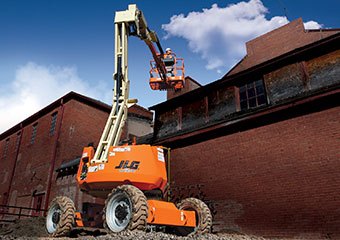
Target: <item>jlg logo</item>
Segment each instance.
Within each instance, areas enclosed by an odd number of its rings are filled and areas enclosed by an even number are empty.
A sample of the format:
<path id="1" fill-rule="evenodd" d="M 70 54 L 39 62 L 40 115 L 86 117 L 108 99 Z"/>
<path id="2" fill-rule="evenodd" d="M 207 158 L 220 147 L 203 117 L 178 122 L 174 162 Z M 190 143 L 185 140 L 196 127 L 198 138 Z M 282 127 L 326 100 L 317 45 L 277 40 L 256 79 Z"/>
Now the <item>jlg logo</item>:
<path id="1" fill-rule="evenodd" d="M 116 166 L 115 169 L 124 169 L 137 170 L 139 166 L 140 162 L 138 161 L 132 161 L 131 164 L 129 160 L 122 160 L 119 165 Z"/>

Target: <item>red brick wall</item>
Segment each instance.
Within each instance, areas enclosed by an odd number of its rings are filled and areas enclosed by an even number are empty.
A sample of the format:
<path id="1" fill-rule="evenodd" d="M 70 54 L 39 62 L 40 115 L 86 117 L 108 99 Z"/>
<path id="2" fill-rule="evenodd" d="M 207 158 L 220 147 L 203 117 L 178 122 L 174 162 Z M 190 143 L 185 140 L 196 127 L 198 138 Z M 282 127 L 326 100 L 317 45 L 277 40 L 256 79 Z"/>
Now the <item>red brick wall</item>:
<path id="1" fill-rule="evenodd" d="M 69 161 L 81 155 L 83 147 L 92 141 L 97 145 L 107 118 L 108 113 L 102 111 L 77 101 L 71 100 L 64 104 L 64 115 L 60 108 L 55 109 L 49 113 L 39 118 L 36 122 L 24 127 L 23 134 L 14 175 L 8 204 L 18 206 L 33 207 L 33 192 L 44 193 L 43 203 L 51 200 L 57 195 L 64 195 L 69 196 L 76 201 L 77 205 L 83 201 L 95 202 L 93 198 L 83 194 L 79 191 L 75 180 L 75 176 L 69 176 L 57 179 L 57 175 L 55 171 L 63 162 Z M 5 165 L 7 172 L 4 177 L 8 180 L 6 183 L 10 184 L 9 175 L 13 168 L 16 156 L 12 155 L 8 159 L 9 163 Z M 50 136 L 49 132 L 51 124 L 51 114 L 58 110 L 57 124 L 54 136 Z M 46 198 L 48 191 L 49 176 L 53 161 L 54 154 L 56 154 L 51 185 L 51 194 L 49 199 Z M 36 138 L 34 143 L 30 144 L 32 133 L 32 124 L 38 123 Z M 14 151 L 15 145 L 13 141 L 16 135 L 14 134 L 10 136 L 10 144 L 9 155 Z M 62 118 L 62 124 L 59 139 L 56 147 L 56 141 L 58 126 Z M 3 194 L 8 187 L 5 185 L 1 185 L 1 193 Z M 57 151 L 55 153 L 55 146 Z"/>
<path id="2" fill-rule="evenodd" d="M 62 108 L 57 102 L 55 108 L 41 116 L 37 116 L 35 121 L 23 127 L 20 147 L 17 154 L 16 144 L 18 131 L 6 137 L 2 137 L 0 144 L 0 156 L 2 167 L 0 170 L 0 199 L 1 203 L 17 206 L 29 207 L 33 207 L 35 194 L 43 194 L 43 203 L 42 208 L 46 208 L 48 204 L 56 195 L 63 195 L 71 197 L 75 202 L 77 208 L 81 210 L 83 202 L 93 202 L 102 203 L 102 200 L 96 199 L 79 191 L 74 175 L 59 177 L 55 170 L 65 163 L 81 156 L 83 148 L 92 142 L 97 146 L 108 116 L 108 111 L 83 103 L 79 100 L 71 99 L 66 102 Z M 152 113 L 139 106 L 134 106 L 129 110 L 129 114 L 134 114 L 134 117 L 141 117 L 152 120 Z M 58 112 L 56 125 L 54 134 L 50 136 L 51 116 L 54 112 Z M 32 126 L 37 123 L 37 133 L 33 144 L 30 143 L 32 134 Z M 6 157 L 3 156 L 6 142 L 9 137 L 9 144 Z M 122 135 L 122 139 L 127 138 L 127 126 L 125 126 Z M 15 163 L 16 165 L 12 181 L 11 178 Z M 149 120 L 143 120 L 147 125 Z M 9 192 L 9 185 L 11 188 Z"/>
<path id="3" fill-rule="evenodd" d="M 32 195 L 34 191 L 38 193 L 46 193 L 48 178 L 48 173 L 50 168 L 50 164 L 53 153 L 56 134 L 51 137 L 49 133 L 51 122 L 51 114 L 59 109 L 56 109 L 43 116 L 36 121 L 24 127 L 23 130 L 22 140 L 16 162 L 16 166 L 11 187 L 10 196 L 8 204 L 11 205 L 32 207 L 33 201 Z M 38 123 L 36 135 L 34 143 L 31 145 L 32 127 L 36 123 Z M 58 114 L 58 121 L 60 121 L 60 114 Z M 15 157 L 12 158 L 13 162 L 15 161 Z"/>
<path id="4" fill-rule="evenodd" d="M 102 132 L 108 116 L 108 113 L 104 112 L 75 100 L 71 100 L 65 104 L 62 125 L 59 140 L 59 144 L 57 148 L 57 154 L 56 158 L 55 169 L 61 166 L 61 164 L 81 156 L 83 148 L 88 145 L 88 143 L 93 142 L 95 146 L 97 146 Z M 74 200 L 77 207 L 81 209 L 82 201 L 95 202 L 95 199 L 79 191 L 79 189 L 75 179 L 75 175 L 68 176 L 57 179 L 57 174 L 54 170 L 52 180 L 51 195 L 49 199 L 51 201 L 55 196 L 62 195 L 71 197 Z"/>
<path id="5" fill-rule="evenodd" d="M 236 231 L 267 236 L 300 236 L 319 239 L 329 237 L 333 239 L 340 238 L 340 172 L 340 154 L 339 150 L 340 142 L 340 106 L 323 111 L 302 116 L 253 129 L 213 139 L 185 147 L 172 150 L 171 169 L 175 195 L 183 197 L 189 195 L 201 197 L 208 203 L 214 213 L 214 230 L 221 231 Z"/>
<path id="6" fill-rule="evenodd" d="M 6 138 L 0 142 L 0 159 L 1 163 L 0 174 L 0 204 L 6 204 L 7 202 L 9 188 L 14 166 L 17 153 L 17 141 L 21 139 L 20 138 L 19 132 L 16 132 L 16 133 L 7 138 Z M 6 154 L 5 151 L 7 141 L 8 139 L 8 144 Z"/>
<path id="7" fill-rule="evenodd" d="M 312 43 L 322 39 L 330 36 L 339 32 L 339 30 L 337 29 L 330 31 L 329 30 L 307 31 L 304 28 L 303 22 L 301 18 L 299 18 L 283 26 L 273 30 L 254 39 L 253 39 L 246 43 L 247 52 L 247 56 L 233 69 L 227 74 L 231 75 L 251 67 L 269 60 L 298 48 Z"/>

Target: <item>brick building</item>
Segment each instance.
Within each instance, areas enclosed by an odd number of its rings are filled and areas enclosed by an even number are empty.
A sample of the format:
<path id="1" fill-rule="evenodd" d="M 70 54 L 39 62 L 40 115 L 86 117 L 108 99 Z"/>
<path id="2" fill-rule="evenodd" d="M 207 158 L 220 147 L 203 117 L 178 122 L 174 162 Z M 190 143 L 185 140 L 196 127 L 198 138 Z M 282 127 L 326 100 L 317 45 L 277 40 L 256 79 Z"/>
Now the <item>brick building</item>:
<path id="1" fill-rule="evenodd" d="M 299 19 L 246 43 L 247 55 L 221 79 L 202 87 L 194 79 L 186 78 L 187 88 L 184 92 L 168 93 L 168 101 L 152 107 L 156 114 L 153 134 L 139 140 L 172 147 L 171 173 L 172 193 L 174 201 L 190 196 L 198 197 L 208 203 L 214 215 L 214 231 L 232 231 L 269 236 L 297 236 L 320 239 L 335 239 L 340 237 L 340 199 L 339 153 L 340 139 L 339 123 L 340 69 L 339 30 L 304 30 L 303 21 Z M 94 199 L 78 191 L 74 176 L 74 170 L 83 145 L 98 141 L 110 108 L 106 105 L 75 93 L 70 93 L 4 133 L 0 135 L 0 155 L 2 162 L 0 195 L 4 204 L 36 207 L 40 203 L 44 208 L 55 195 L 67 195 L 74 199 L 79 210 L 85 207 L 82 203 L 95 203 Z M 130 119 L 124 138 L 129 134 L 141 136 L 150 132 L 149 124 L 153 114 L 135 105 L 129 112 Z"/>
<path id="2" fill-rule="evenodd" d="M 0 174 L 1 178 L 0 193 L 1 204 L 15 206 L 47 209 L 48 203 L 57 195 L 71 196 L 79 210 L 83 208 L 82 202 L 89 203 L 101 202 L 79 191 L 75 178 L 78 162 L 82 152 L 82 148 L 92 142 L 97 145 L 111 108 L 109 105 L 103 103 L 76 93 L 70 92 L 33 115 L 0 135 L 0 149 L 1 167 Z M 149 111 L 137 105 L 129 107 L 128 119 L 123 132 L 122 139 L 134 136 L 140 136 L 150 133 L 153 114 Z"/>
<path id="3" fill-rule="evenodd" d="M 232 231 L 269 236 L 290 236 L 323 239 L 340 239 L 340 172 L 340 106 L 340 49 L 340 30 L 305 30 L 301 18 L 261 36 L 247 43 L 247 55 L 229 72 L 219 80 L 176 97 L 152 107 L 155 112 L 155 124 L 153 137 L 151 141 L 155 144 L 162 144 L 172 148 L 171 173 L 174 200 L 190 196 L 199 197 L 208 203 L 214 214 L 214 231 Z"/>

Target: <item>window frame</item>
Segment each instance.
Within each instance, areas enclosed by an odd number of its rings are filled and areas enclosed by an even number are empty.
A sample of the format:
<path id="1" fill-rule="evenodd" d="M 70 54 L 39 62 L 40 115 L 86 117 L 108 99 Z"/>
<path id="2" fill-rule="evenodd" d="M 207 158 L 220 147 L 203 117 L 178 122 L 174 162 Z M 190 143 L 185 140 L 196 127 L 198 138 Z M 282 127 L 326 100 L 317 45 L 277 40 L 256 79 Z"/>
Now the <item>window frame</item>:
<path id="1" fill-rule="evenodd" d="M 244 83 L 244 84 L 237 87 L 238 96 L 238 105 L 239 111 L 243 111 L 257 108 L 263 106 L 268 105 L 267 91 L 266 90 L 265 84 L 262 78 L 260 78 L 260 79 L 249 82 Z"/>
<path id="2" fill-rule="evenodd" d="M 55 132 L 58 118 L 58 111 L 57 111 L 51 114 L 51 122 L 49 132 L 49 136 L 53 136 Z"/>
<path id="3" fill-rule="evenodd" d="M 9 145 L 10 141 L 10 138 L 7 138 L 5 141 L 5 146 L 4 144 L 2 159 L 6 159 L 8 154 Z"/>
<path id="4" fill-rule="evenodd" d="M 34 123 L 32 126 L 32 130 L 30 142 L 31 145 L 34 144 L 36 138 L 38 125 L 38 122 Z"/>
<path id="5" fill-rule="evenodd" d="M 16 153 L 19 149 L 19 148 L 21 137 L 22 132 L 20 130 L 17 134 L 15 146 L 15 151 Z"/>

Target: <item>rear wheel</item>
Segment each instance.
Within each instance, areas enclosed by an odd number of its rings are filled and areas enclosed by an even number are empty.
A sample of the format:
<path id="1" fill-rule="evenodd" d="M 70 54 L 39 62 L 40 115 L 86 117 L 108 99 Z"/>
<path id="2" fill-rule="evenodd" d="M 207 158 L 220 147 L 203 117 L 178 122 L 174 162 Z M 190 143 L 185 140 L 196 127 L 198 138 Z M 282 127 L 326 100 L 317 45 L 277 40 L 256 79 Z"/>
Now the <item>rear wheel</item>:
<path id="1" fill-rule="evenodd" d="M 66 236 L 69 235 L 74 225 L 75 219 L 75 207 L 73 202 L 70 198 L 63 196 L 55 197 L 50 204 L 47 214 L 46 219 L 46 229 L 49 234 L 54 237 Z"/>
<path id="2" fill-rule="evenodd" d="M 178 209 L 183 210 L 190 210 L 195 211 L 196 219 L 196 226 L 195 228 L 191 228 L 181 227 L 176 228 L 176 233 L 177 231 L 180 235 L 197 234 L 204 234 L 209 233 L 211 232 L 212 224 L 212 216 L 210 210 L 206 204 L 202 201 L 198 199 L 194 198 L 187 198 L 183 200 L 178 204 L 177 205 Z"/>
<path id="3" fill-rule="evenodd" d="M 103 216 L 104 226 L 108 231 L 115 232 L 120 232 L 126 230 L 145 230 L 147 222 L 148 207 L 147 206 L 147 200 L 145 196 L 142 191 L 135 187 L 131 185 L 123 185 L 111 190 L 113 191 L 109 194 L 105 204 Z"/>

